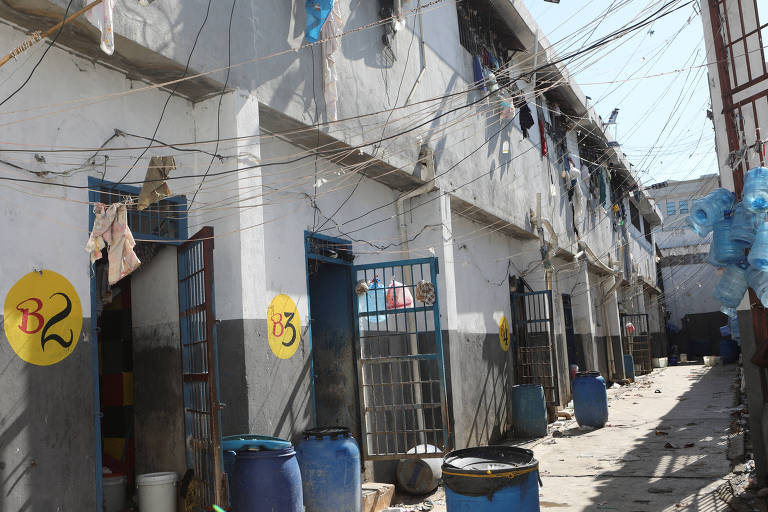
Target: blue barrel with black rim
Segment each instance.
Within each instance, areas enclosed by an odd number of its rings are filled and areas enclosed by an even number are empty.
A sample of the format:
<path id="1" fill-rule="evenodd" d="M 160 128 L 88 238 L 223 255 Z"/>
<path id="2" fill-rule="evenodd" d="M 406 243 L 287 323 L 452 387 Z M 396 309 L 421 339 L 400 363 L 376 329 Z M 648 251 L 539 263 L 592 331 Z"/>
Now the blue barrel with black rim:
<path id="1" fill-rule="evenodd" d="M 536 512 L 540 511 L 538 462 L 531 450 L 508 446 L 488 446 L 462 449 L 447 453 L 442 466 L 442 476 L 445 488 L 447 512 L 504 512 L 509 511 Z"/>

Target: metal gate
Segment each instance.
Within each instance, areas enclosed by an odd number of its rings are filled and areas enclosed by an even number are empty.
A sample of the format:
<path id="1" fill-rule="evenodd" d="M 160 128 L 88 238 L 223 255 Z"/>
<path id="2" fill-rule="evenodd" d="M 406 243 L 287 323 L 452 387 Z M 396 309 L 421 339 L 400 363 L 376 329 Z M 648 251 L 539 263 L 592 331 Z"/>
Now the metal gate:
<path id="1" fill-rule="evenodd" d="M 186 438 L 186 454 L 188 467 L 193 470 L 193 485 L 188 493 L 194 501 L 195 510 L 210 510 L 213 504 L 225 506 L 220 427 L 220 408 L 218 390 L 218 370 L 213 285 L 213 228 L 205 227 L 178 248 L 179 308 Z"/>
<path id="2" fill-rule="evenodd" d="M 369 459 L 389 459 L 441 457 L 450 449 L 449 427 L 437 283 L 438 266 L 436 257 L 352 266 L 355 281 L 368 283 L 368 293 L 355 294 L 354 301 L 358 379 L 361 419 L 363 456 Z M 415 291 L 418 283 L 421 290 L 434 289 L 434 301 L 420 295 L 418 300 Z M 437 451 L 426 453 L 424 449 L 413 450 L 424 443 L 437 447 Z"/>
<path id="3" fill-rule="evenodd" d="M 517 367 L 520 384 L 539 384 L 543 387 L 546 401 L 550 405 L 558 405 L 558 379 L 556 369 L 556 356 L 553 348 L 554 332 L 554 327 L 552 319 L 552 295 L 550 290 L 520 293 L 516 292 L 512 293 L 513 335 L 516 341 L 517 353 Z"/>
<path id="4" fill-rule="evenodd" d="M 624 328 L 623 347 L 625 353 L 632 354 L 635 365 L 635 375 L 642 375 L 652 372 L 651 345 L 648 318 L 648 314 L 621 314 L 621 324 Z M 627 323 L 631 323 L 635 328 L 634 333 L 630 334 L 627 328 Z"/>

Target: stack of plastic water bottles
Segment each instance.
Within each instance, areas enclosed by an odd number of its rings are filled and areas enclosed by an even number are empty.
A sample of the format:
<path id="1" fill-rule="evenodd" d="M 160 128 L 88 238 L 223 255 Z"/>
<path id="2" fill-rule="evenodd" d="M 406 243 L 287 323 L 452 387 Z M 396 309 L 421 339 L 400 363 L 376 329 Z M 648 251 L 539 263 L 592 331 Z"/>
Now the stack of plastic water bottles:
<path id="1" fill-rule="evenodd" d="M 765 219 L 768 208 L 768 168 L 758 167 L 748 171 L 745 178 L 741 202 L 736 203 L 734 193 L 720 187 L 701 199 L 693 201 L 690 215 L 686 220 L 690 228 L 702 237 L 713 232 L 709 255 L 706 261 L 714 266 L 724 269 L 713 295 L 721 304 L 721 311 L 731 317 L 735 317 L 737 308 L 748 288 L 752 288 L 762 303 L 768 306 L 768 224 Z"/>

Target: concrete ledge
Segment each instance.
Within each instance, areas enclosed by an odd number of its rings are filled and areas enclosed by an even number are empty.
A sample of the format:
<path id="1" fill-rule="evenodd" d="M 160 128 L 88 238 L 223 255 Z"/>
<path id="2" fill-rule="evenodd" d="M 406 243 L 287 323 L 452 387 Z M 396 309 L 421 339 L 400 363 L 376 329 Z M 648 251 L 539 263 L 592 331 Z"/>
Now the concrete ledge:
<path id="1" fill-rule="evenodd" d="M 394 496 L 395 486 L 392 484 L 378 483 L 364 483 L 362 486 L 362 499 L 363 503 L 362 512 L 379 512 L 389 507 Z"/>

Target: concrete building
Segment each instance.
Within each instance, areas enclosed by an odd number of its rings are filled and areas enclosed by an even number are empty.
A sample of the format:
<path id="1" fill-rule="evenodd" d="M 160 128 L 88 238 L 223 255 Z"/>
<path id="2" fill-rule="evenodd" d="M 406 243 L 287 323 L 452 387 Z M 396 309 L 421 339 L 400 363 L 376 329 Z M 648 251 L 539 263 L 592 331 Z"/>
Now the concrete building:
<path id="1" fill-rule="evenodd" d="M 768 120 L 768 71 L 767 56 L 764 47 L 768 30 L 768 10 L 763 3 L 746 0 L 708 0 L 702 7 L 705 44 L 709 61 L 708 72 L 719 169 L 722 186 L 741 195 L 745 173 L 752 168 L 766 165 L 765 154 Z M 738 313 L 744 377 L 750 413 L 750 429 L 758 476 L 763 485 L 768 481 L 768 451 L 766 443 L 768 436 L 768 389 L 765 384 L 768 377 L 768 364 L 765 360 L 765 333 L 768 328 L 768 313 L 751 290 L 747 299 L 742 301 Z"/>
<path id="2" fill-rule="evenodd" d="M 599 371 L 609 380 L 625 376 L 623 326 L 637 314 L 646 319 L 633 347 L 650 355 L 650 336 L 661 336 L 653 226 L 663 217 L 616 145 L 604 134 L 602 121 L 560 64 L 523 5 L 476 0 L 472 12 L 464 4 L 406 2 L 391 20 L 386 2 L 339 3 L 339 45 L 329 62 L 330 41 L 307 45 L 303 3 L 265 2 L 234 3 L 170 0 L 144 6 L 118 0 L 115 9 L 115 52 L 110 57 L 100 52 L 98 30 L 82 18 L 67 24 L 30 81 L 2 106 L 0 269 L 0 296 L 5 297 L 0 442 L 3 510 L 95 510 L 101 501 L 104 465 L 134 475 L 154 471 L 192 472 L 204 503 L 225 501 L 219 437 L 250 432 L 298 440 L 303 430 L 314 425 L 347 424 L 361 444 L 366 478 L 392 481 L 394 462 L 423 441 L 445 450 L 493 442 L 514 429 L 513 384 L 542 383 L 550 411 L 570 401 L 568 364 Z M 112 287 L 106 285 L 104 258 L 91 267 L 85 247 L 98 203 L 126 202 L 141 267 Z M 83 311 L 80 337 L 67 346 L 62 324 L 50 331 L 65 343 L 45 344 L 60 360 L 45 365 L 13 344 L 33 330 L 30 318 L 55 319 L 63 298 L 45 287 L 60 282 L 54 272 L 70 283 Z M 50 28 L 67 9 L 67 0 L 34 0 L 0 5 L 2 47 L 13 48 L 31 31 Z M 171 196 L 141 212 L 134 206 L 152 157 L 172 157 Z M 0 88 L 5 98 L 31 73 L 47 44 L 39 43 L 2 68 L 10 75 Z M 502 63 L 495 79 L 504 91 L 479 90 L 472 71 L 483 47 Z M 25 279 L 39 284 L 42 296 L 23 296 Z M 489 29 L 480 25 L 489 14 L 502 22 Z"/>
<path id="3" fill-rule="evenodd" d="M 690 353 L 689 340 L 712 338 L 713 343 L 720 342 L 719 327 L 726 324 L 726 317 L 720 311 L 720 304 L 712 295 L 718 280 L 712 278 L 713 267 L 706 262 L 711 242 L 711 233 L 704 238 L 700 237 L 689 228 L 686 221 L 692 202 L 719 187 L 719 174 L 708 174 L 695 179 L 675 181 L 671 180 L 651 186 L 649 193 L 664 212 L 663 224 L 655 229 L 656 242 L 660 252 L 660 259 L 657 264 L 660 269 L 665 294 L 663 299 L 669 329 L 676 334 L 675 339 L 669 341 L 677 346 L 681 353 Z"/>

